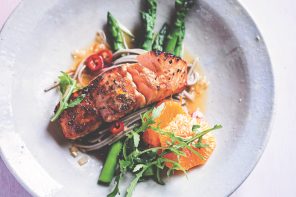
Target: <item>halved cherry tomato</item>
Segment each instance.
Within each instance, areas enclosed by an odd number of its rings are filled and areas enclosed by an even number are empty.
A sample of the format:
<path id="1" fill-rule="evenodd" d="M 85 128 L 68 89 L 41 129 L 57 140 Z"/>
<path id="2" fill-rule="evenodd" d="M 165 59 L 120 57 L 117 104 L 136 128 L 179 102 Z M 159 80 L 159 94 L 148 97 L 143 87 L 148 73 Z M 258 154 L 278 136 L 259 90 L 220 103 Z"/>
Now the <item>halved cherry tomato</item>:
<path id="1" fill-rule="evenodd" d="M 106 64 L 110 64 L 112 61 L 113 56 L 111 51 L 107 49 L 103 49 L 99 51 L 98 54 L 98 55 L 103 57 L 103 59 Z"/>
<path id="2" fill-rule="evenodd" d="M 122 121 L 118 121 L 116 122 L 111 126 L 110 130 L 112 134 L 117 134 L 123 131 L 124 129 L 124 123 Z"/>
<path id="3" fill-rule="evenodd" d="M 90 56 L 85 60 L 85 64 L 89 70 L 90 69 L 92 71 L 97 71 L 103 68 L 104 68 L 104 64 L 103 57 L 97 54 L 94 54 Z"/>

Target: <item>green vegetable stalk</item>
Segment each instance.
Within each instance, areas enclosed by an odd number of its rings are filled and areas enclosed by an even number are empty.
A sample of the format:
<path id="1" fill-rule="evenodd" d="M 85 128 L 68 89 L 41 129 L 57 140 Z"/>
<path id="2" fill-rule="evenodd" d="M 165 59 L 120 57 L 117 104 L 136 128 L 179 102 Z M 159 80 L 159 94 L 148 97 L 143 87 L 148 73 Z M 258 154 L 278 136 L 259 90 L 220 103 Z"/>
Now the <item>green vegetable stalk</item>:
<path id="1" fill-rule="evenodd" d="M 153 31 L 155 24 L 156 19 L 156 15 L 157 1 L 155 0 L 146 0 L 147 6 L 147 11 L 143 12 L 141 12 L 141 17 L 143 22 L 145 26 L 145 33 L 144 40 L 141 46 L 141 48 L 145 49 L 146 50 L 151 50 L 152 48 L 154 34 Z"/>
<path id="2" fill-rule="evenodd" d="M 109 185 L 113 178 L 118 160 L 118 157 L 121 151 L 123 143 L 120 141 L 118 141 L 112 145 L 110 149 L 105 162 L 102 170 L 100 174 L 98 183 L 108 184 Z"/>
<path id="3" fill-rule="evenodd" d="M 107 17 L 107 23 L 108 29 L 110 33 L 112 41 L 111 44 L 113 51 L 117 51 L 125 48 L 123 35 L 118 22 L 111 14 L 112 13 L 108 12 Z"/>
<path id="4" fill-rule="evenodd" d="M 164 183 L 162 179 L 161 173 L 165 171 L 167 172 L 167 176 L 170 176 L 174 170 L 181 170 L 186 174 L 186 170 L 180 165 L 179 161 L 169 159 L 164 156 L 170 153 L 176 154 L 178 158 L 187 154 L 182 150 L 185 148 L 198 156 L 202 159 L 204 159 L 200 153 L 193 148 L 193 146 L 198 148 L 207 147 L 207 144 L 203 144 L 201 140 L 203 136 L 212 131 L 221 128 L 221 125 L 215 125 L 214 127 L 198 132 L 189 138 L 181 138 L 173 133 L 154 126 L 155 122 L 154 120 L 158 117 L 163 109 L 164 105 L 159 105 L 159 106 L 150 110 L 143 114 L 142 119 L 142 123 L 140 127 L 134 129 L 127 137 L 123 143 L 122 150 L 122 157 L 119 162 L 119 172 L 114 180 L 115 186 L 112 191 L 107 197 L 115 197 L 119 192 L 119 185 L 127 172 L 131 172 L 134 176 L 133 180 L 130 183 L 126 190 L 125 197 L 131 197 L 134 190 L 135 190 L 137 183 L 149 177 L 154 179 L 158 183 L 163 185 Z M 149 128 L 161 135 L 167 136 L 174 143 L 170 143 L 167 147 L 156 147 L 148 148 L 139 144 L 140 134 L 147 130 Z M 200 125 L 194 125 L 191 130 L 196 130 L 200 128 Z M 166 163 L 170 163 L 173 167 L 168 168 Z M 158 151 L 161 150 L 161 153 Z"/>
<path id="5" fill-rule="evenodd" d="M 178 37 L 174 51 L 174 53 L 176 56 L 180 56 L 181 54 L 182 49 L 182 45 L 185 35 L 185 25 L 183 22 L 183 25 L 181 27 L 180 33 Z"/>
<path id="6" fill-rule="evenodd" d="M 175 3 L 176 14 L 176 18 L 172 28 L 166 39 L 167 40 L 164 48 L 166 52 L 172 53 L 176 55 L 175 52 L 175 48 L 180 46 L 182 43 L 182 36 L 184 39 L 185 29 L 185 18 L 189 10 L 192 6 L 193 5 L 193 1 L 191 0 L 176 0 Z M 180 51 L 178 48 L 177 52 Z M 180 42 L 177 41 L 179 40 Z"/>
<path id="7" fill-rule="evenodd" d="M 168 30 L 168 25 L 165 23 L 162 27 L 158 34 L 157 35 L 153 43 L 152 49 L 155 50 L 163 51 L 163 49 L 165 38 L 167 34 Z"/>
<path id="8" fill-rule="evenodd" d="M 117 141 L 117 142 L 111 145 L 110 149 L 105 162 L 102 170 L 99 177 L 98 183 L 109 184 L 112 180 L 113 179 L 117 164 L 119 155 L 121 151 L 123 145 L 121 141 Z M 119 24 L 117 20 L 112 16 L 110 12 L 108 12 L 107 17 L 107 22 L 108 28 L 112 38 L 111 42 L 111 46 L 112 46 L 114 52 L 125 48 L 123 34 Z"/>

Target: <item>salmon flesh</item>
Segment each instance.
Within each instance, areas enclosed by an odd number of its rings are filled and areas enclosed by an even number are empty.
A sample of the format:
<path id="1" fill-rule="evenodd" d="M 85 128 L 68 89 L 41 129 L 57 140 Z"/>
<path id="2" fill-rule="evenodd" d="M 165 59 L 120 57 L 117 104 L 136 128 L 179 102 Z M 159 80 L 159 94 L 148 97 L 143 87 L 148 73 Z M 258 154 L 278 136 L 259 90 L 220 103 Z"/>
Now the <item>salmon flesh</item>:
<path id="1" fill-rule="evenodd" d="M 151 51 L 137 56 L 138 63 L 128 64 L 124 64 L 115 67 L 101 74 L 93 80 L 89 85 L 78 92 L 80 94 L 85 94 L 85 98 L 81 103 L 74 107 L 66 109 L 61 115 L 58 121 L 62 129 L 64 136 L 69 139 L 76 139 L 84 136 L 99 128 L 105 122 L 112 122 L 118 120 L 130 113 L 147 105 L 160 101 L 169 96 L 179 93 L 184 90 L 187 84 L 187 63 L 180 58 L 168 53 L 157 51 Z M 75 99 L 72 95 L 71 99 Z"/>

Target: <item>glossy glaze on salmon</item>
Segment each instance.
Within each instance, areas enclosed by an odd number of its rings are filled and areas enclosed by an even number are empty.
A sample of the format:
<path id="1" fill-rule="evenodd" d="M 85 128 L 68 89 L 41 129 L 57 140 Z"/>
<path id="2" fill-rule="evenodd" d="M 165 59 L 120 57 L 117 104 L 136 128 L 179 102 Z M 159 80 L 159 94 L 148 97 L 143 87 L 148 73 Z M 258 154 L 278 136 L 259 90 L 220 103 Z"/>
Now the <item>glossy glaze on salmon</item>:
<path id="1" fill-rule="evenodd" d="M 180 58 L 165 52 L 151 51 L 137 57 L 138 63 L 132 64 L 125 64 L 111 69 L 101 74 L 90 83 L 90 85 L 79 91 L 79 94 L 86 94 L 85 99 L 78 105 L 72 108 L 66 109 L 61 115 L 59 120 L 64 136 L 69 139 L 76 139 L 85 135 L 97 129 L 104 122 L 113 122 L 138 109 L 144 106 L 161 100 L 171 95 L 179 93 L 186 87 L 187 75 L 187 63 Z"/>

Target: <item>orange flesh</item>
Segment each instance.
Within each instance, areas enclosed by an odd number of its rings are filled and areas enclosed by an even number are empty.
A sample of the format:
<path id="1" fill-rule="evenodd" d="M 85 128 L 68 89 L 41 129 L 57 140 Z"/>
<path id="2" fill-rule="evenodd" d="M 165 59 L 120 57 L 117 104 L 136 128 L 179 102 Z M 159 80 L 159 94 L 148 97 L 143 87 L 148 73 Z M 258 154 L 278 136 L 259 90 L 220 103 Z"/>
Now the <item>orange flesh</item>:
<path id="1" fill-rule="evenodd" d="M 168 100 L 164 102 L 165 105 L 159 117 L 155 119 L 155 126 L 159 125 L 160 128 L 166 130 L 164 131 L 173 132 L 177 136 L 185 138 L 193 136 L 196 134 L 192 130 L 190 122 L 192 119 L 182 108 L 182 106 L 177 102 Z M 216 145 L 215 139 L 212 135 L 208 134 L 202 138 L 202 143 L 208 145 L 208 147 L 202 148 L 196 148 L 192 146 L 192 148 L 200 154 L 199 156 L 187 148 L 183 148 L 182 150 L 187 156 L 181 156 L 178 161 L 177 156 L 173 153 L 167 153 L 164 157 L 178 162 L 185 171 L 196 166 L 204 164 L 208 159 L 212 153 Z M 144 132 L 143 138 L 145 142 L 154 147 L 159 146 L 164 147 L 168 146 L 167 142 L 170 141 L 168 136 L 161 135 L 151 129 Z M 201 119 L 197 119 L 195 123 L 201 125 L 202 131 L 208 128 L 207 123 Z M 166 163 L 166 166 L 170 168 L 172 167 L 172 163 Z"/>
<path id="2" fill-rule="evenodd" d="M 209 137 L 204 137 L 204 139 L 202 141 L 203 144 L 207 144 L 209 146 L 205 148 L 192 148 L 200 154 L 200 156 L 194 153 L 190 150 L 187 148 L 182 149 L 182 151 L 187 155 L 185 156 L 181 156 L 178 162 L 177 156 L 173 153 L 169 153 L 163 156 L 166 158 L 176 161 L 181 165 L 184 170 L 188 170 L 196 166 L 201 165 L 206 163 L 213 151 L 215 149 L 216 143 L 215 137 L 211 136 L 207 136 Z M 172 167 L 172 164 L 170 163 L 166 163 L 166 166 L 170 168 Z"/>
<path id="3" fill-rule="evenodd" d="M 153 126 L 157 127 L 158 125 L 161 129 L 163 128 L 169 124 L 174 118 L 177 114 L 185 114 L 184 110 L 183 110 L 181 105 L 177 102 L 169 100 L 167 101 L 165 101 L 164 104 L 165 105 L 160 115 L 160 116 L 155 119 L 155 123 Z M 155 147 L 158 146 L 160 146 L 160 141 L 159 134 L 151 129 L 149 129 L 145 131 L 143 135 L 143 140 L 148 144 Z"/>

